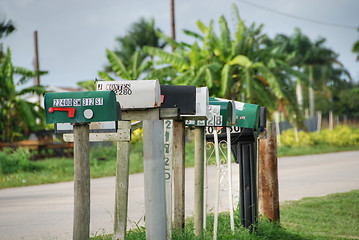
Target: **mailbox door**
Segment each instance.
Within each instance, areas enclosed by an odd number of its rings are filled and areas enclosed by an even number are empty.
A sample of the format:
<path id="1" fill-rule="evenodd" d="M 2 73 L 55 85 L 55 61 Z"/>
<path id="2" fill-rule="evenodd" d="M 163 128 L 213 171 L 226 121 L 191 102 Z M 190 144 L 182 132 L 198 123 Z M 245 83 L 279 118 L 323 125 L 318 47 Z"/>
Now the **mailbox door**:
<path id="1" fill-rule="evenodd" d="M 259 123 L 260 109 L 258 105 L 245 103 L 235 101 L 235 105 L 236 109 L 235 111 L 237 116 L 236 126 L 241 127 L 254 129 L 258 129 Z"/>
<path id="2" fill-rule="evenodd" d="M 198 119 L 203 120 L 207 120 L 209 116 L 208 108 L 209 102 L 209 92 L 207 87 L 199 87 L 201 88 L 196 88 L 196 111 L 195 115 L 182 115 L 181 117 L 188 120 L 193 120 Z"/>
<path id="3" fill-rule="evenodd" d="M 132 109 L 138 109 L 155 108 L 161 106 L 160 85 L 158 80 L 124 80 L 120 81 L 97 81 L 97 91 L 107 91 L 111 90 L 115 92 L 117 101 L 121 103 L 121 108 L 129 110 Z"/>
<path id="4" fill-rule="evenodd" d="M 233 121 L 232 117 L 233 113 L 232 105 L 232 101 L 227 100 L 225 101 L 217 99 L 210 97 L 209 100 L 209 106 L 210 114 L 212 111 L 213 118 L 211 115 L 212 120 L 208 119 L 207 124 L 209 126 L 227 126 L 229 127 L 233 125 Z M 219 115 L 218 113 L 219 110 Z"/>
<path id="5" fill-rule="evenodd" d="M 91 122 L 114 121 L 118 120 L 116 99 L 115 95 L 112 91 L 96 92 L 69 92 L 51 93 L 47 93 L 44 100 L 45 104 L 46 119 L 46 123 L 82 123 Z"/>
<path id="6" fill-rule="evenodd" d="M 194 86 L 185 86 L 165 85 L 161 85 L 160 87 L 161 91 L 161 95 L 163 99 L 163 101 L 161 104 L 161 108 L 177 108 L 179 109 L 179 113 L 180 115 L 185 114 L 189 114 L 194 115 L 196 112 L 196 87 Z"/>

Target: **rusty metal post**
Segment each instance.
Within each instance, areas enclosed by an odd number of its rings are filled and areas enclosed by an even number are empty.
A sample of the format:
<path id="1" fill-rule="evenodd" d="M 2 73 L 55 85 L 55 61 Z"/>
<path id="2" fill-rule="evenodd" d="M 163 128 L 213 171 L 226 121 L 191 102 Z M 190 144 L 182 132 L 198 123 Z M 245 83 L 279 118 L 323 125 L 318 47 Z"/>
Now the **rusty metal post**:
<path id="1" fill-rule="evenodd" d="M 259 210 L 260 214 L 265 216 L 271 221 L 276 222 L 280 220 L 279 201 L 278 174 L 277 150 L 276 133 L 276 127 L 274 123 L 268 123 L 267 128 L 267 139 L 260 139 L 260 149 L 259 172 Z"/>

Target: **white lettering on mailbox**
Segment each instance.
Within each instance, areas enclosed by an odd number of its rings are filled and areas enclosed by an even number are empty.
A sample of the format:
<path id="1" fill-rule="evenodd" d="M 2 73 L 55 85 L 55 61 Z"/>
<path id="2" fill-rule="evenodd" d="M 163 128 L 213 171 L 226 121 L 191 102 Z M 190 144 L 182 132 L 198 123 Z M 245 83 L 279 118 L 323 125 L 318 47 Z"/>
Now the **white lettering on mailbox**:
<path id="1" fill-rule="evenodd" d="M 73 105 L 76 106 L 81 106 L 81 99 L 73 99 Z"/>
<path id="2" fill-rule="evenodd" d="M 103 98 L 96 98 L 95 101 L 95 105 L 103 105 Z"/>
<path id="3" fill-rule="evenodd" d="M 82 100 L 83 106 L 93 106 L 94 104 L 94 98 L 83 98 Z"/>
<path id="4" fill-rule="evenodd" d="M 72 106 L 72 99 L 54 99 L 53 102 L 53 106 L 56 107 L 71 106 Z"/>

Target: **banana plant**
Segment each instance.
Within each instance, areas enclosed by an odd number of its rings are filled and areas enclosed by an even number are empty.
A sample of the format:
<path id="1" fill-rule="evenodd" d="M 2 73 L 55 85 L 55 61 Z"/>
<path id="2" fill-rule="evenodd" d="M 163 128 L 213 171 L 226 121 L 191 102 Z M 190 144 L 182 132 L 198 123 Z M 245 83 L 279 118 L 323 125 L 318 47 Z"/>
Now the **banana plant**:
<path id="1" fill-rule="evenodd" d="M 18 90 L 15 85 L 19 86 L 27 83 L 31 79 L 35 77 L 37 73 L 21 67 L 12 66 L 11 57 L 11 52 L 9 48 L 0 66 L 0 129 L 2 141 L 13 141 L 22 137 L 23 133 L 27 133 L 31 130 L 37 130 L 45 128 L 45 114 L 44 110 L 39 103 L 32 103 L 25 100 L 21 97 L 27 94 L 31 94 L 42 95 L 46 92 L 44 86 L 32 86 Z M 41 71 L 37 74 L 43 75 L 48 72 Z M 15 84 L 14 78 L 19 78 L 18 82 Z"/>
<path id="2" fill-rule="evenodd" d="M 177 50 L 171 54 L 162 49 L 151 47 L 145 47 L 143 50 L 150 55 L 159 57 L 167 68 L 170 66 L 179 72 L 170 82 L 174 84 L 202 86 L 208 86 L 211 95 L 232 99 L 239 100 L 244 93 L 245 101 L 268 107 L 272 111 L 279 109 L 285 112 L 288 118 L 299 111 L 298 105 L 293 92 L 295 88 L 291 79 L 294 76 L 305 77 L 293 69 L 272 49 L 266 49 L 263 42 L 268 38 L 262 32 L 262 25 L 257 26 L 254 24 L 246 26 L 241 18 L 235 5 L 233 7 L 237 21 L 235 34 L 233 40 L 224 15 L 219 18 L 219 34 L 215 33 L 212 20 L 207 27 L 203 22 L 199 21 L 196 23 L 201 33 L 197 33 L 186 30 L 184 33 L 196 39 L 193 44 L 176 43 L 173 39 L 167 42 Z M 170 38 L 161 37 L 165 40 Z"/>

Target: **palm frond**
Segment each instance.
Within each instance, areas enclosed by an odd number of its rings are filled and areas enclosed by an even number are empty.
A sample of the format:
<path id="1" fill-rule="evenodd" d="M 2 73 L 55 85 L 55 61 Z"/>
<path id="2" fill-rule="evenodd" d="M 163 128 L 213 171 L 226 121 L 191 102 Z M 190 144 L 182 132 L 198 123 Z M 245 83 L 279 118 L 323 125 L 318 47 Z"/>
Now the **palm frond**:
<path id="1" fill-rule="evenodd" d="M 104 72 L 98 71 L 98 74 L 103 80 L 108 81 L 114 81 L 114 80 L 108 73 Z"/>
<path id="2" fill-rule="evenodd" d="M 150 55 L 159 57 L 166 62 L 166 63 L 171 64 L 175 67 L 180 71 L 189 67 L 188 62 L 181 56 L 173 53 L 169 53 L 159 48 L 152 47 L 148 46 L 145 46 L 143 49 L 144 52 Z"/>
<path id="3" fill-rule="evenodd" d="M 116 74 L 117 75 L 124 79 L 132 80 L 131 79 L 131 75 L 129 74 L 122 61 L 115 53 L 108 49 L 106 49 L 107 55 L 107 57 L 112 67 L 112 68 Z"/>

